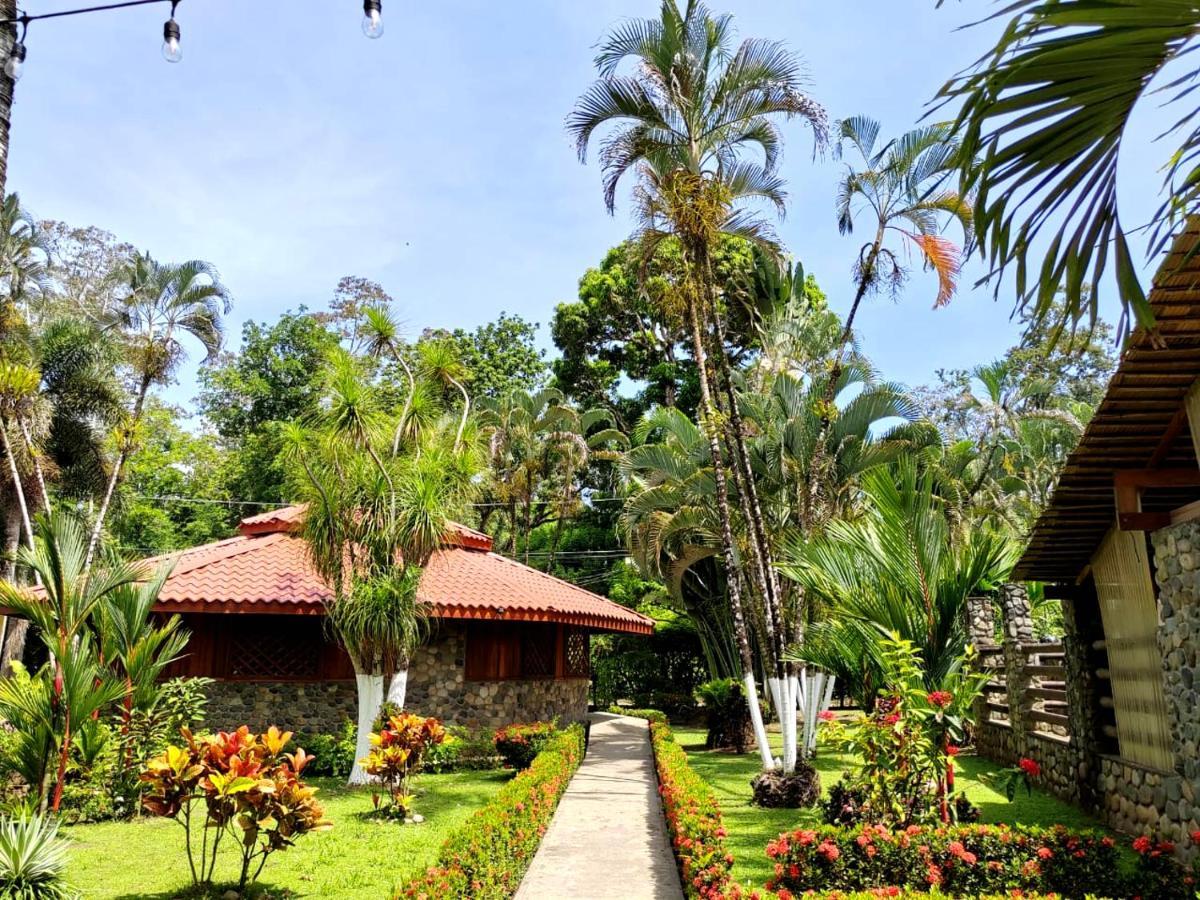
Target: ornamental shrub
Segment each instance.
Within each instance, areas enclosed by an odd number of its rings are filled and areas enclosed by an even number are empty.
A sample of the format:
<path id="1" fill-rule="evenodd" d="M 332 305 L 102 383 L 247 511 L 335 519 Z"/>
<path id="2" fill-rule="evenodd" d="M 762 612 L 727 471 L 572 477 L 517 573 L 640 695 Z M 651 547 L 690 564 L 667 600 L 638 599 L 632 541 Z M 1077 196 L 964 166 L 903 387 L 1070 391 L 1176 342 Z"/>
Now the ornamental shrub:
<path id="1" fill-rule="evenodd" d="M 499 791 L 489 804 L 472 815 L 463 826 L 446 841 L 434 866 L 402 886 L 395 897 L 406 900 L 442 900 L 448 898 L 479 900 L 506 900 L 514 895 L 543 837 L 559 801 L 584 754 L 584 731 L 581 725 L 572 725 L 550 737 L 544 749 L 527 769 L 521 771 Z"/>
<path id="2" fill-rule="evenodd" d="M 619 706 L 614 705 L 609 707 L 607 711 L 611 714 L 623 715 L 635 718 L 640 718 L 645 719 L 651 722 L 658 722 L 662 724 L 668 724 L 668 716 L 663 712 L 656 709 L 639 709 L 631 708 L 627 709 Z"/>
<path id="3" fill-rule="evenodd" d="M 775 863 L 775 875 L 767 888 L 798 895 L 813 889 L 859 891 L 887 886 L 915 890 L 938 889 L 950 896 L 969 896 L 1014 891 L 1110 896 L 1120 880 L 1118 853 L 1112 838 L 1095 832 L 1074 833 L 1061 826 L 1048 829 L 1007 825 L 929 826 L 913 825 L 895 832 L 883 826 L 868 824 L 854 828 L 823 827 L 785 832 L 767 845 L 767 854 Z"/>
<path id="4" fill-rule="evenodd" d="M 390 715 L 385 725 L 370 736 L 372 749 L 362 761 L 365 772 L 374 778 L 385 792 L 373 792 L 373 800 L 376 810 L 390 818 L 420 822 L 422 818 L 414 814 L 412 807 L 411 781 L 423 766 L 425 757 L 430 748 L 443 743 L 448 735 L 438 719 L 405 713 Z"/>
<path id="5" fill-rule="evenodd" d="M 306 770 L 309 776 L 324 776 L 342 778 L 348 777 L 353 767 L 355 756 L 356 726 L 354 722 L 345 719 L 339 732 L 298 735 L 293 739 L 311 754 L 312 759 Z"/>
<path id="6" fill-rule="evenodd" d="M 1174 843 L 1145 836 L 1133 839 L 1132 848 L 1138 857 L 1131 881 L 1131 893 L 1135 893 L 1144 900 L 1191 900 L 1198 895 L 1197 886 L 1200 881 L 1200 851 L 1195 857 L 1190 872 L 1181 868 L 1174 856 L 1176 847 Z M 1200 848 L 1200 829 L 1190 834 L 1190 841 L 1194 848 Z"/>
<path id="7" fill-rule="evenodd" d="M 0 819 L 0 897 L 15 900 L 67 900 L 78 895 L 65 882 L 68 842 L 57 836 L 58 822 L 38 816 Z"/>
<path id="8" fill-rule="evenodd" d="M 535 722 L 531 723 L 508 725 L 496 731 L 494 737 L 494 744 L 496 752 L 501 758 L 505 767 L 519 771 L 528 768 L 557 732 L 557 726 L 551 722 Z"/>
<path id="9" fill-rule="evenodd" d="M 221 842 L 227 834 L 242 856 L 238 892 L 258 877 L 271 853 L 291 847 L 302 834 L 331 827 L 314 795 L 318 789 L 307 786 L 300 778 L 310 758 L 301 747 L 293 753 L 283 753 L 293 734 L 273 727 L 261 735 L 252 734 L 246 725 L 235 731 L 197 737 L 184 727 L 181 731 L 185 746 L 169 745 L 161 755 L 148 760 L 140 777 L 147 787 L 142 806 L 150 813 L 177 820 L 190 836 L 193 817 L 201 812 L 204 832 L 203 841 L 189 840 L 185 843 L 193 884 L 211 884 Z"/>

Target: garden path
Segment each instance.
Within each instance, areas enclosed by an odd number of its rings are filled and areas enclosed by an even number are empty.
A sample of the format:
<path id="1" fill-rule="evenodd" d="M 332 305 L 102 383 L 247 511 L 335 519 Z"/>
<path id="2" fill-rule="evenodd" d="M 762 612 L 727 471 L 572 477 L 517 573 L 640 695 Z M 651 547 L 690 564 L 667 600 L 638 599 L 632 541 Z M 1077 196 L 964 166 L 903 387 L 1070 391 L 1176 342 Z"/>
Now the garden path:
<path id="1" fill-rule="evenodd" d="M 593 714 L 587 755 L 565 792 L 549 828 L 517 894 L 515 900 L 608 900 L 682 900 L 683 895 L 659 800 L 647 721 L 623 716 Z"/>

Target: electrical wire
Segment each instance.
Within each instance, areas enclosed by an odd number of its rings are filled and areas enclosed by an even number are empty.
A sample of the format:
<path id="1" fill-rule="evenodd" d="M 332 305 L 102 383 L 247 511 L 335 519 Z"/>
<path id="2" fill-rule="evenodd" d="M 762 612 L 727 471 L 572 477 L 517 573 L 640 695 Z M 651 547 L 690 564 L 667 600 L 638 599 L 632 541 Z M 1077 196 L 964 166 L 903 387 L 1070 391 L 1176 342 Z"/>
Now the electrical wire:
<path id="1" fill-rule="evenodd" d="M 121 2 L 36 14 L 21 13 L 15 17 L 0 19 L 0 25 L 4 25 L 21 23 L 26 25 L 30 22 L 46 19 L 65 17 L 96 12 L 161 3 L 168 3 L 172 0 L 125 0 Z"/>

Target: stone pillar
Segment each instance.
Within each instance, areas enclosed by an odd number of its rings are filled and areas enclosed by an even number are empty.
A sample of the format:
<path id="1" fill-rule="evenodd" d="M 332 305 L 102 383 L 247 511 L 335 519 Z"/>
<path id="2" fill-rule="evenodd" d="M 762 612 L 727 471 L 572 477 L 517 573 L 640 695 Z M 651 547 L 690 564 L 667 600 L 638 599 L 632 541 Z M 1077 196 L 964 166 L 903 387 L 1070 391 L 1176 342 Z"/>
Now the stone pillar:
<path id="1" fill-rule="evenodd" d="M 1005 664 L 1005 675 L 1012 732 L 1012 751 L 1015 757 L 1028 756 L 1026 705 L 1024 689 L 1028 681 L 1025 671 L 1026 657 L 1022 645 L 1033 641 L 1033 630 L 1031 610 L 1026 585 L 1016 583 L 1006 583 L 1001 586 L 999 593 L 1003 631 L 1003 648 Z"/>
<path id="2" fill-rule="evenodd" d="M 971 644 L 977 647 L 981 645 L 994 644 L 996 640 L 995 615 L 994 604 L 989 596 L 974 596 L 967 598 L 965 610 L 968 639 Z"/>
<path id="3" fill-rule="evenodd" d="M 1090 608 L 1093 617 L 1099 613 L 1095 603 L 1087 604 L 1084 597 L 1072 596 L 1061 601 L 1064 627 L 1063 645 L 1066 676 L 1067 712 L 1069 718 L 1070 744 L 1078 800 L 1086 809 L 1102 812 L 1104 802 L 1099 790 L 1100 765 L 1098 740 L 1099 724 L 1097 720 L 1098 705 L 1095 674 L 1091 662 L 1090 643 L 1094 639 L 1081 606 L 1085 609 Z"/>

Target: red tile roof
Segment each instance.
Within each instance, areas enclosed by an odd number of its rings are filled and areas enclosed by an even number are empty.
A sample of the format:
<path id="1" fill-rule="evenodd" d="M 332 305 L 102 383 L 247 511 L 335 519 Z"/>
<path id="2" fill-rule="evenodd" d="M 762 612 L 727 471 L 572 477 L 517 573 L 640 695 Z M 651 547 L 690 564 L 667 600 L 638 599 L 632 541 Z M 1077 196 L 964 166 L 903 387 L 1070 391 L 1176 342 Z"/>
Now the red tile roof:
<path id="1" fill-rule="evenodd" d="M 303 507 L 290 507 L 243 519 L 238 537 L 144 561 L 152 566 L 169 559 L 176 564 L 160 595 L 159 610 L 182 612 L 241 612 L 321 614 L 333 591 L 311 568 L 303 540 L 291 533 L 303 519 Z M 436 617 L 555 622 L 612 631 L 651 633 L 653 620 L 591 592 L 492 552 L 490 536 L 456 524 L 444 547 L 434 553 L 423 573 L 418 594 Z"/>

